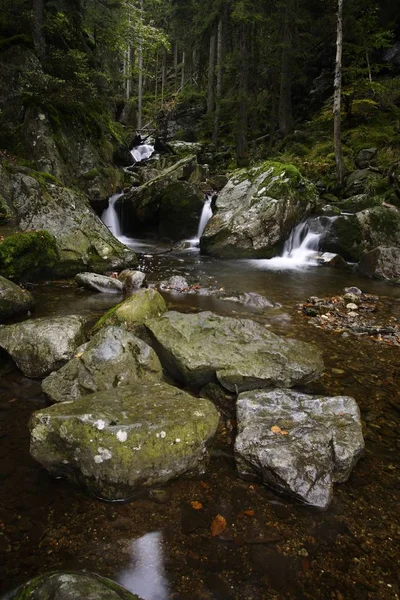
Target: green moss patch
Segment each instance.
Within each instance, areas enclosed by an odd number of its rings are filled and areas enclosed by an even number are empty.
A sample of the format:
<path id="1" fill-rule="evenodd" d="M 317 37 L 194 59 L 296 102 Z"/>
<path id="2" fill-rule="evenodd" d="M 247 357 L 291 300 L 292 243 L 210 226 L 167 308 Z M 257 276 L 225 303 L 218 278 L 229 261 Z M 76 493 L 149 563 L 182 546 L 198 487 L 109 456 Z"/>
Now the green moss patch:
<path id="1" fill-rule="evenodd" d="M 0 243 L 0 273 L 5 277 L 11 279 L 19 279 L 36 274 L 41 270 L 49 270 L 56 264 L 59 258 L 56 242 L 53 236 L 46 231 L 34 231 L 36 232 L 17 233 L 7 238 Z"/>

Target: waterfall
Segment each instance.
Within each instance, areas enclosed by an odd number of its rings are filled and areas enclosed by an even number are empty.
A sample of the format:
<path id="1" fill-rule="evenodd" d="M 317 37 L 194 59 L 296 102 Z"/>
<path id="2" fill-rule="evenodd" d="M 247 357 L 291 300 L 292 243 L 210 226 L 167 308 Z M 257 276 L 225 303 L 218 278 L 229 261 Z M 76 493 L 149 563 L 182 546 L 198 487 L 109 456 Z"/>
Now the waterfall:
<path id="1" fill-rule="evenodd" d="M 131 151 L 132 156 L 135 162 L 141 162 L 148 159 L 153 154 L 154 150 L 154 146 L 147 144 L 143 144 L 133 148 Z"/>
<path id="2" fill-rule="evenodd" d="M 121 237 L 122 233 L 121 227 L 118 214 L 115 206 L 117 202 L 123 195 L 123 193 L 115 194 L 109 198 L 109 204 L 108 208 L 104 210 L 101 219 L 106 226 L 115 237 L 117 238 Z"/>
<path id="3" fill-rule="evenodd" d="M 313 262 L 311 256 L 317 252 L 319 248 L 319 244 L 321 237 L 321 233 L 316 233 L 311 230 L 310 225 L 310 220 L 297 225 L 292 231 L 288 239 L 285 243 L 282 255 L 269 260 L 264 261 L 268 267 L 275 269 L 286 268 L 296 268 Z"/>
<path id="4" fill-rule="evenodd" d="M 202 236 L 206 226 L 208 222 L 213 215 L 211 206 L 212 200 L 212 196 L 208 195 L 205 200 L 201 215 L 197 233 L 197 238 L 199 241 Z"/>

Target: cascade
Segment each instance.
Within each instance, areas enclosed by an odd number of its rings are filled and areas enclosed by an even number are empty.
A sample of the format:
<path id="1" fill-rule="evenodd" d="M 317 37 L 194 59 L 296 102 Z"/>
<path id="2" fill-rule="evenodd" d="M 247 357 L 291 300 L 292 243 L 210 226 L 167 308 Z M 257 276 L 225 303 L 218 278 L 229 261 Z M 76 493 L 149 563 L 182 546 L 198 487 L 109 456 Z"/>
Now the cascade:
<path id="1" fill-rule="evenodd" d="M 104 210 L 101 219 L 106 226 L 115 237 L 118 238 L 122 235 L 121 227 L 118 214 L 116 208 L 116 204 L 119 199 L 123 196 L 123 193 L 117 193 L 109 198 L 109 204 L 108 208 Z"/>
<path id="2" fill-rule="evenodd" d="M 199 240 L 203 234 L 206 226 L 213 214 L 211 206 L 212 200 L 212 196 L 208 195 L 205 200 L 200 219 L 196 238 Z"/>
<path id="3" fill-rule="evenodd" d="M 319 219 L 311 219 L 297 225 L 292 231 L 288 239 L 285 243 L 282 255 L 266 261 L 262 261 L 264 265 L 274 269 L 287 268 L 297 268 L 309 264 L 313 264 L 312 255 L 318 252 L 323 229 L 323 225 L 319 221 Z M 313 229 L 317 229 L 321 233 L 316 233 Z M 326 216 L 324 219 L 328 219 Z"/>
<path id="4" fill-rule="evenodd" d="M 148 159 L 153 154 L 154 150 L 154 146 L 153 146 L 149 144 L 143 144 L 133 148 L 131 151 L 132 156 L 135 162 L 141 162 Z"/>

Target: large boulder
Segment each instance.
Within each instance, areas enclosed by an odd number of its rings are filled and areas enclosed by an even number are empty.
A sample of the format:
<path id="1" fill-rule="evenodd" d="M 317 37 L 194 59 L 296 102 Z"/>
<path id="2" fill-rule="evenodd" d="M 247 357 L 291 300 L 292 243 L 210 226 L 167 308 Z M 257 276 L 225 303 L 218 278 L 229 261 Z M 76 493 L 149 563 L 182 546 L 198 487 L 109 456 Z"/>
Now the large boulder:
<path id="1" fill-rule="evenodd" d="M 173 240 L 177 240 L 195 235 L 199 219 L 204 202 L 204 194 L 188 181 L 197 164 L 196 156 L 190 156 L 180 160 L 172 166 L 163 171 L 156 177 L 129 192 L 121 198 L 121 202 L 129 202 L 133 222 L 138 231 L 145 229 L 159 236 L 167 237 Z"/>
<path id="2" fill-rule="evenodd" d="M 358 271 L 365 275 L 372 278 L 392 280 L 396 281 L 400 279 L 400 248 L 384 247 L 380 246 L 369 252 L 363 255 L 357 267 Z"/>
<path id="3" fill-rule="evenodd" d="M 50 276 L 59 261 L 59 254 L 55 238 L 48 231 L 33 231 L 29 232 L 12 234 L 0 242 L 0 273 L 7 278 L 21 280 L 33 278 L 41 275 Z"/>
<path id="4" fill-rule="evenodd" d="M 88 572 L 54 572 L 41 575 L 29 581 L 25 584 L 21 586 L 7 598 L 11 600 L 113 600 L 141 600 L 138 596 L 132 593 L 113 581 Z"/>
<path id="5" fill-rule="evenodd" d="M 162 377 L 162 367 L 153 349 L 133 334 L 120 327 L 111 326 L 103 329 L 98 333 L 84 346 L 78 349 L 75 357 L 59 370 L 49 375 L 42 383 L 42 388 L 46 395 L 54 402 L 76 400 L 93 392 L 112 389 L 119 386 L 126 386 L 139 381 L 144 382 L 159 381 Z"/>
<path id="6" fill-rule="evenodd" d="M 165 368 L 178 380 L 194 388 L 200 388 L 217 378 L 223 387 L 232 392 L 275 386 L 289 387 L 306 383 L 318 377 L 323 370 L 323 362 L 319 350 L 310 344 L 278 337 L 263 326 L 248 319 L 237 319 L 219 316 L 210 312 L 204 312 L 196 314 L 184 314 L 172 311 L 165 314 L 160 318 L 147 321 L 146 325 L 154 341 L 154 346 Z"/>
<path id="7" fill-rule="evenodd" d="M 320 244 L 321 249 L 330 252 L 337 253 L 347 260 L 356 262 L 360 260 L 363 253 L 368 252 L 379 246 L 400 248 L 400 211 L 393 207 L 383 206 L 376 206 L 351 215 L 341 216 L 330 222 L 322 237 Z"/>
<path id="8" fill-rule="evenodd" d="M 123 325 L 128 329 L 135 330 L 138 325 L 142 325 L 149 319 L 160 316 L 167 311 L 166 304 L 162 296 L 154 289 L 141 289 L 116 306 L 112 308 L 103 315 L 95 325 L 93 331 L 98 332 L 102 327 L 110 325 Z"/>
<path id="9" fill-rule="evenodd" d="M 41 174 L 21 168 L 10 176 L 2 169 L 0 175 L 0 193 L 4 193 L 4 178 L 9 180 L 10 185 L 7 185 L 8 201 L 12 207 L 17 219 L 19 227 L 23 232 L 31 232 L 39 230 L 45 230 L 54 237 L 59 256 L 52 268 L 56 276 L 74 274 L 83 270 L 90 270 L 101 272 L 111 269 L 118 269 L 128 266 L 135 266 L 137 262 L 136 255 L 114 237 L 93 211 L 86 197 L 78 191 L 64 187 L 56 180 L 45 173 Z"/>
<path id="10" fill-rule="evenodd" d="M 209 221 L 201 240 L 201 250 L 205 253 L 220 257 L 229 258 L 251 257 L 258 258 L 270 258 L 278 253 L 294 226 L 309 215 L 316 205 L 317 195 L 315 186 L 301 176 L 300 172 L 294 166 L 273 162 L 266 162 L 256 167 L 236 171 L 217 198 L 215 215 Z"/>
<path id="11" fill-rule="evenodd" d="M 26 290 L 23 289 L 14 283 L 0 276 L 0 322 L 4 321 L 9 318 L 17 315 L 24 314 L 33 309 L 35 303 L 32 294 Z"/>
<path id="12" fill-rule="evenodd" d="M 27 377 L 40 378 L 59 368 L 71 359 L 77 347 L 85 341 L 84 329 L 85 321 L 82 317 L 73 315 L 69 316 L 33 319 L 20 323 L 0 327 L 0 347 L 9 353 L 19 368 Z"/>
<path id="13" fill-rule="evenodd" d="M 353 398 L 341 396 L 333 397 L 311 396 L 288 390 L 279 389 L 271 391 L 256 391 L 240 394 L 237 403 L 238 435 L 235 442 L 235 455 L 238 471 L 242 476 L 259 478 L 278 492 L 288 494 L 307 504 L 321 508 L 326 508 L 332 499 L 333 483 L 346 481 L 364 449 L 364 443 L 359 409 Z"/>
<path id="14" fill-rule="evenodd" d="M 129 498 L 142 487 L 161 484 L 187 472 L 198 472 L 203 469 L 207 443 L 215 433 L 219 418 L 217 411 L 210 401 L 193 397 L 179 389 L 163 383 L 140 384 L 94 393 L 75 402 L 64 402 L 33 413 L 30 423 L 32 456 L 55 476 L 64 476 L 83 485 L 96 496 L 109 500 L 121 500 Z"/>

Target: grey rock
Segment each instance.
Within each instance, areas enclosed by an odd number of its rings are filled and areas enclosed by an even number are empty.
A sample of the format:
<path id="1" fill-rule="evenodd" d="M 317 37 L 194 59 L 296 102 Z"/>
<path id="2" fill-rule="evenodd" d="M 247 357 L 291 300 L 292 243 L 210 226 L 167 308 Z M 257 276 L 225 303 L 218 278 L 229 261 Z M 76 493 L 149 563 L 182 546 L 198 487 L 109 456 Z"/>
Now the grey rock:
<path id="1" fill-rule="evenodd" d="M 251 292 L 240 294 L 218 294 L 218 298 L 221 300 L 237 303 L 249 308 L 261 311 L 271 308 L 276 308 L 280 306 L 280 305 L 270 301 L 269 299 L 259 294 Z"/>
<path id="2" fill-rule="evenodd" d="M 189 285 L 187 281 L 184 277 L 180 276 L 173 276 L 168 280 L 164 281 L 160 283 L 160 288 L 166 290 L 177 291 L 181 292 L 184 291 L 188 291 Z"/>
<path id="3" fill-rule="evenodd" d="M 358 265 L 356 270 L 369 277 L 378 279 L 399 280 L 400 278 L 400 248 L 388 247 L 379 246 L 370 252 L 365 254 Z"/>
<path id="4" fill-rule="evenodd" d="M 141 288 L 145 282 L 146 276 L 144 272 L 128 269 L 126 269 L 119 274 L 118 278 L 123 284 L 126 290 L 130 291 L 132 290 Z"/>
<path id="5" fill-rule="evenodd" d="M 93 291 L 107 293 L 117 293 L 122 294 L 124 290 L 124 284 L 119 279 L 93 273 L 86 272 L 88 273 L 80 273 L 75 276 L 75 280 L 79 286 L 80 286 Z"/>
<path id="6" fill-rule="evenodd" d="M 66 477 L 85 486 L 95 495 L 108 500 L 122 500 L 131 497 L 133 493 L 144 487 L 163 484 L 171 479 L 188 472 L 194 473 L 203 470 L 207 444 L 215 433 L 219 418 L 218 412 L 210 401 L 193 397 L 179 389 L 163 383 L 138 384 L 95 393 L 85 397 L 76 402 L 64 402 L 35 412 L 30 420 L 31 442 L 30 448 L 32 456 L 54 475 Z"/>
<path id="7" fill-rule="evenodd" d="M 358 153 L 355 159 L 356 166 L 360 169 L 364 169 L 370 166 L 371 163 L 373 162 L 377 155 L 377 148 L 374 147 L 370 148 L 361 149 Z"/>
<path id="8" fill-rule="evenodd" d="M 318 377 L 324 369 L 320 351 L 310 344 L 276 336 L 267 329 L 251 320 L 222 317 L 209 312 L 194 314 L 184 314 L 172 311 L 165 314 L 160 318 L 147 321 L 146 326 L 154 339 L 154 346 L 164 367 L 176 378 L 188 385 L 199 388 L 216 379 L 228 390 L 233 392 L 272 386 L 283 386 L 288 387 L 308 382 Z"/>
<path id="9" fill-rule="evenodd" d="M 88 572 L 52 572 L 50 573 L 41 575 L 21 586 L 10 596 L 9 600 L 24 600 L 27 598 L 34 600 L 141 600 L 137 595 L 132 593 L 113 581 Z"/>
<path id="10" fill-rule="evenodd" d="M 17 315 L 24 314 L 32 310 L 35 304 L 34 299 L 31 293 L 23 289 L 14 283 L 1 276 L 0 277 L 0 322 Z"/>
<path id="11" fill-rule="evenodd" d="M 352 303 L 357 305 L 360 301 L 360 295 L 353 293 L 352 293 L 349 292 L 344 294 L 343 299 L 347 302 Z"/>
<path id="12" fill-rule="evenodd" d="M 243 476 L 255 476 L 261 478 L 264 483 L 277 491 L 294 497 L 307 504 L 321 508 L 326 508 L 332 499 L 334 483 L 346 481 L 364 449 L 364 443 L 359 409 L 353 398 L 344 396 L 330 397 L 305 395 L 291 390 L 280 389 L 272 391 L 256 391 L 240 394 L 237 404 L 238 434 L 235 444 L 235 456 L 239 473 Z"/>
<path id="13" fill-rule="evenodd" d="M 162 379 L 162 367 L 153 349 L 130 332 L 121 327 L 111 326 L 103 329 L 98 333 L 83 347 L 77 350 L 77 355 L 59 370 L 49 375 L 42 383 L 42 388 L 46 395 L 54 402 L 59 402 L 75 400 L 94 392 L 104 390 L 108 390 L 121 386 L 128 386 L 132 383 L 158 381 Z"/>
<path id="14" fill-rule="evenodd" d="M 77 347 L 85 341 L 84 330 L 85 320 L 81 317 L 72 315 L 61 317 L 41 318 L 29 320 L 21 323 L 5 326 L 0 326 L 0 347 L 9 353 L 21 371 L 28 377 L 40 378 L 59 368 L 71 359 Z"/>
<path id="15" fill-rule="evenodd" d="M 344 288 L 345 295 L 346 294 L 353 294 L 357 296 L 361 296 L 362 295 L 362 291 L 358 288 L 353 286 L 354 287 L 350 287 Z"/>

